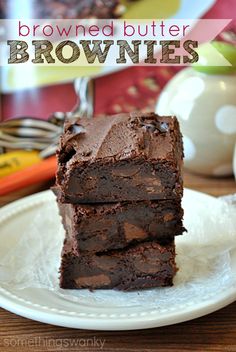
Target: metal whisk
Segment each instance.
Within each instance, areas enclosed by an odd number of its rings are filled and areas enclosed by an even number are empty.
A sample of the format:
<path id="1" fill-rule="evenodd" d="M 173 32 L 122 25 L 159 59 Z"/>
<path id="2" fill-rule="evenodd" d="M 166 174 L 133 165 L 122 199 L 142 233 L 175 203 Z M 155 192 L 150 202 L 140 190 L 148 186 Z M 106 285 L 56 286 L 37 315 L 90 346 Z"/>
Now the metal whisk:
<path id="1" fill-rule="evenodd" d="M 45 158 L 52 155 L 56 152 L 59 137 L 62 132 L 63 125 L 65 118 L 69 119 L 77 117 L 87 117 L 91 118 L 93 116 L 94 96 L 94 80 L 84 77 L 75 79 L 74 86 L 78 99 L 76 105 L 71 112 L 64 113 L 62 112 L 56 112 L 46 121 L 28 117 L 18 118 L 9 120 L 0 124 L 0 148 L 5 149 L 15 149 L 40 150 L 40 157 Z"/>

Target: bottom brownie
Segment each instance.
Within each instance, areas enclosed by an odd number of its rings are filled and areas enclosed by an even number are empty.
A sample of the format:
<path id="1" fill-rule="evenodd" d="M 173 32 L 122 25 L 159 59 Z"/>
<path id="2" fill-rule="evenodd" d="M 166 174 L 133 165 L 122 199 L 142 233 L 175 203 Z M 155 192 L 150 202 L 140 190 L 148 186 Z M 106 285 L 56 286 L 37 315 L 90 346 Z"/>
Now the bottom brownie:
<path id="1" fill-rule="evenodd" d="M 167 286 L 172 286 L 173 282 L 173 278 L 177 270 L 175 262 L 175 248 L 174 241 L 165 245 L 161 245 L 156 242 L 146 242 L 128 247 L 125 249 L 111 251 L 104 253 L 88 255 L 86 254 L 76 255 L 72 247 L 71 242 L 66 241 L 63 248 L 60 272 L 60 284 L 61 288 L 72 289 L 87 288 L 91 289 L 106 288 L 113 288 L 121 290 L 131 290 L 145 288 Z"/>

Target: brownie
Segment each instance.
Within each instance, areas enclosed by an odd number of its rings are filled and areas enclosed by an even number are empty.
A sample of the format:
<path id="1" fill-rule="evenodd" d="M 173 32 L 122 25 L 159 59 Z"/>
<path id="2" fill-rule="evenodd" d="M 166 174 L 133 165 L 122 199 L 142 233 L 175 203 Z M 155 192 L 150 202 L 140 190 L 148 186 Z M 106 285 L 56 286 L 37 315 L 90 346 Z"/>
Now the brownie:
<path id="1" fill-rule="evenodd" d="M 167 199 L 178 199 L 182 197 L 183 187 L 181 173 L 183 154 L 182 138 L 179 128 L 179 123 L 175 117 L 161 117 L 153 113 L 131 113 L 90 119 L 82 118 L 66 121 L 57 154 L 58 160 L 57 185 L 61 190 L 61 202 L 74 203 L 105 203 L 125 201 L 133 201 Z"/>
<path id="2" fill-rule="evenodd" d="M 65 229 L 67 238 L 74 242 L 74 248 L 78 254 L 83 251 L 95 252 L 99 252 L 126 247 L 130 243 L 140 242 L 154 239 L 163 243 L 169 240 L 175 236 L 180 235 L 185 231 L 182 222 L 183 211 L 181 207 L 180 201 L 149 201 L 126 203 L 111 203 L 92 205 L 86 205 L 82 204 L 78 205 L 58 203 L 63 225 Z"/>
<path id="3" fill-rule="evenodd" d="M 177 270 L 175 262 L 175 247 L 174 242 L 165 245 L 161 245 L 156 242 L 145 242 L 141 244 L 137 244 L 127 248 L 108 252 L 100 254 L 76 255 L 73 251 L 73 247 L 71 242 L 67 241 L 64 246 L 60 271 L 60 284 L 61 288 L 69 289 L 90 288 L 88 289 L 109 288 L 113 288 L 121 290 L 130 290 L 154 287 L 169 286 L 173 285 L 173 278 Z"/>

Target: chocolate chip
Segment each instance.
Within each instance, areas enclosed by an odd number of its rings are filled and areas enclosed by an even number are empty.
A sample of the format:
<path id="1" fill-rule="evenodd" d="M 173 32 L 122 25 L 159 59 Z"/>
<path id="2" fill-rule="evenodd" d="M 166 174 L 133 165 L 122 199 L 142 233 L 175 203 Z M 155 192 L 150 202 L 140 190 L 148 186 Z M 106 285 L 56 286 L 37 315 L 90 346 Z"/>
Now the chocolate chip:
<path id="1" fill-rule="evenodd" d="M 143 128 L 152 133 L 154 133 L 157 131 L 162 132 L 160 133 L 165 133 L 167 132 L 169 127 L 167 123 L 158 121 L 155 118 L 142 116 L 139 119 L 139 125 Z"/>
<path id="2" fill-rule="evenodd" d="M 146 123 L 148 124 L 144 124 L 143 123 L 142 128 L 144 128 L 149 131 L 151 132 L 155 132 L 156 130 L 156 129 L 155 125 L 151 123 Z"/>
<path id="3" fill-rule="evenodd" d="M 69 132 L 76 135 L 78 134 L 82 134 L 86 132 L 85 128 L 83 126 L 76 123 L 71 125 L 70 125 L 68 129 Z"/>
<path id="4" fill-rule="evenodd" d="M 149 131 L 153 133 L 156 131 L 158 131 L 162 133 L 166 133 L 168 130 L 168 124 L 166 122 L 162 122 L 153 121 L 149 122 L 141 122 L 141 126 L 145 128 Z"/>
<path id="5" fill-rule="evenodd" d="M 159 126 L 158 128 L 160 132 L 168 132 L 169 127 L 167 123 L 165 122 L 161 122 L 160 121 Z"/>

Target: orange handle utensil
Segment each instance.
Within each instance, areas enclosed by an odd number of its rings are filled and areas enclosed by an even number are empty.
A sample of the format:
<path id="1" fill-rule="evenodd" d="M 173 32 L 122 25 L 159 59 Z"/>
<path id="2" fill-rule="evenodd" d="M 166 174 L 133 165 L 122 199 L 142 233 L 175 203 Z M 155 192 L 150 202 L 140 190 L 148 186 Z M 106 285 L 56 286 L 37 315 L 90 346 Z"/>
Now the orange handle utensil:
<path id="1" fill-rule="evenodd" d="M 38 163 L 24 169 L 16 172 L 8 176 L 4 177 L 0 179 L 0 196 L 6 195 L 6 194 L 37 183 L 43 181 L 49 180 L 55 176 L 57 165 L 56 159 L 55 155 L 39 162 Z"/>

